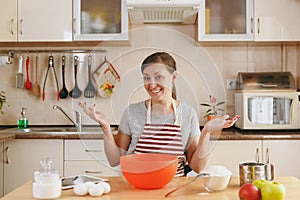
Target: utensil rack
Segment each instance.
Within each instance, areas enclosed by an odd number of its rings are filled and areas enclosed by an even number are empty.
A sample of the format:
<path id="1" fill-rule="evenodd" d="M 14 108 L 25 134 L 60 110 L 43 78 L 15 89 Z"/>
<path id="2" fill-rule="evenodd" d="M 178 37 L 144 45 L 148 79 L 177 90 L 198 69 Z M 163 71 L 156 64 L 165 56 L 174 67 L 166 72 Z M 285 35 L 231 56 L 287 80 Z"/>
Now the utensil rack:
<path id="1" fill-rule="evenodd" d="M 15 53 L 51 53 L 49 54 L 54 53 L 104 53 L 107 51 L 102 49 L 87 50 L 83 49 L 75 50 L 35 50 L 31 49 L 29 50 L 23 49 L 21 50 L 16 50 L 0 51 L 0 55 L 2 55 L 4 54 L 9 56 L 13 58 Z"/>
<path id="2" fill-rule="evenodd" d="M 32 49 L 28 50 L 29 49 L 22 49 L 20 50 L 0 50 L 0 56 L 4 55 L 5 56 L 9 56 L 9 60 L 7 64 L 12 64 L 12 58 L 14 58 L 15 53 L 20 53 L 18 54 L 25 53 L 37 53 L 35 54 L 42 53 L 48 53 L 50 54 L 55 53 L 72 54 L 77 54 L 86 53 L 84 54 L 93 53 L 106 53 L 106 50 L 102 49 L 96 49 L 92 50 L 88 49 L 80 49 L 76 50 L 68 49 L 61 50 L 55 49 L 49 50 L 35 49 L 37 50 Z"/>

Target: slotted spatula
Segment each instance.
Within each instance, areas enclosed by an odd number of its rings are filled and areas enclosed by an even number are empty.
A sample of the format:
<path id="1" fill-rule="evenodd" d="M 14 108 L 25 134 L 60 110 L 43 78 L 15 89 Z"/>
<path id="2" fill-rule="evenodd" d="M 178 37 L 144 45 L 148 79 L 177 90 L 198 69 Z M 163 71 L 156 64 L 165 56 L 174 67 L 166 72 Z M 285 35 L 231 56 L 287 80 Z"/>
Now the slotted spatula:
<path id="1" fill-rule="evenodd" d="M 74 88 L 69 92 L 71 93 L 69 93 L 72 98 L 76 98 L 75 99 L 80 97 L 82 93 L 83 92 L 79 89 L 77 81 L 77 67 L 79 62 L 79 58 L 80 57 L 76 56 L 74 58 L 74 72 L 75 84 Z"/>
<path id="2" fill-rule="evenodd" d="M 96 90 L 93 84 L 91 77 L 91 60 L 92 58 L 90 54 L 88 57 L 88 83 L 84 91 L 84 96 L 87 98 L 93 98 L 95 95 Z"/>

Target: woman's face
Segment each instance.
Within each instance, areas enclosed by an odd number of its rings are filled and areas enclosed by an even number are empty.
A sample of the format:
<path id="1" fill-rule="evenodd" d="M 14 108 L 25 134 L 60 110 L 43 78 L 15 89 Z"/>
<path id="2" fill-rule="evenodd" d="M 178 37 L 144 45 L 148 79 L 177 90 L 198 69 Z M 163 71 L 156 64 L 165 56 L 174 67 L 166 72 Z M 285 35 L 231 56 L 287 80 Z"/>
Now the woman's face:
<path id="1" fill-rule="evenodd" d="M 146 90 L 153 100 L 157 101 L 161 101 L 172 96 L 172 87 L 174 82 L 176 78 L 176 72 L 171 73 L 167 70 L 167 66 L 161 63 L 154 63 L 150 64 L 144 69 L 143 74 L 144 86 Z"/>

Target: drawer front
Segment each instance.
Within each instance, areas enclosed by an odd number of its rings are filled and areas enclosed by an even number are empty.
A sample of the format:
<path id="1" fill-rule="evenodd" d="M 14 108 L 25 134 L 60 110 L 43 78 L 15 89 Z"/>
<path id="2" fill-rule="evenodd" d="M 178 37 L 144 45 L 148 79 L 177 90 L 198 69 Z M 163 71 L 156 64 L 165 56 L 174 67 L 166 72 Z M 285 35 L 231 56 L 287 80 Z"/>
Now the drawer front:
<path id="1" fill-rule="evenodd" d="M 104 150 L 104 143 L 103 139 L 94 139 L 92 140 L 65 140 L 65 160 L 107 160 Z"/>
<path id="2" fill-rule="evenodd" d="M 105 161 L 65 161 L 64 164 L 64 168 L 65 168 L 64 172 L 64 176 L 71 176 L 84 174 L 94 176 L 100 177 L 111 176 L 121 176 L 121 171 L 120 173 L 119 167 L 115 168 L 110 167 L 109 164 L 105 163 Z"/>

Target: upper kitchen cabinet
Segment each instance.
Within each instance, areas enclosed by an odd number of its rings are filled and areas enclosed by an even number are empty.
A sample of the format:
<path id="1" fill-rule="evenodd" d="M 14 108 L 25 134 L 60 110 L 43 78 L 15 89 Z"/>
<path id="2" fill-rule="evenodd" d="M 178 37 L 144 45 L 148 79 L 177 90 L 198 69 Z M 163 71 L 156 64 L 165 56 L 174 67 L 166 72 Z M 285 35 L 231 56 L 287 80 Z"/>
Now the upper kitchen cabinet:
<path id="1" fill-rule="evenodd" d="M 0 0 L 1 5 L 0 12 L 0 41 L 5 42 L 37 42 L 72 41 L 72 1 L 68 0 L 54 0 L 50 1 L 46 0 L 13 0 L 15 1 L 7 0 Z"/>
<path id="2" fill-rule="evenodd" d="M 299 24 L 298 20 L 300 17 L 300 1 L 292 0 L 225 0 L 227 1 L 219 0 L 206 0 L 201 2 L 201 5 L 198 14 L 198 40 L 201 41 L 300 41 L 300 27 L 296 25 Z"/>
<path id="3" fill-rule="evenodd" d="M 205 0 L 201 2 L 200 8 L 198 14 L 198 40 L 201 41 L 248 41 L 253 40 L 253 0 Z"/>
<path id="4" fill-rule="evenodd" d="M 94 40 L 105 41 L 109 40 L 116 41 L 121 41 L 128 40 L 128 13 L 125 0 L 109 0 L 111 1 L 103 0 L 74 0 L 73 5 L 74 24 L 73 31 L 74 37 L 74 41 L 89 41 Z"/>
<path id="5" fill-rule="evenodd" d="M 13 41 L 17 41 L 17 1 L 15 0 L 0 0 L 0 42 Z"/>
<path id="6" fill-rule="evenodd" d="M 300 1 L 294 0 L 255 0 L 254 5 L 255 11 L 255 41 L 300 41 L 300 29 L 299 25 L 300 11 Z"/>

